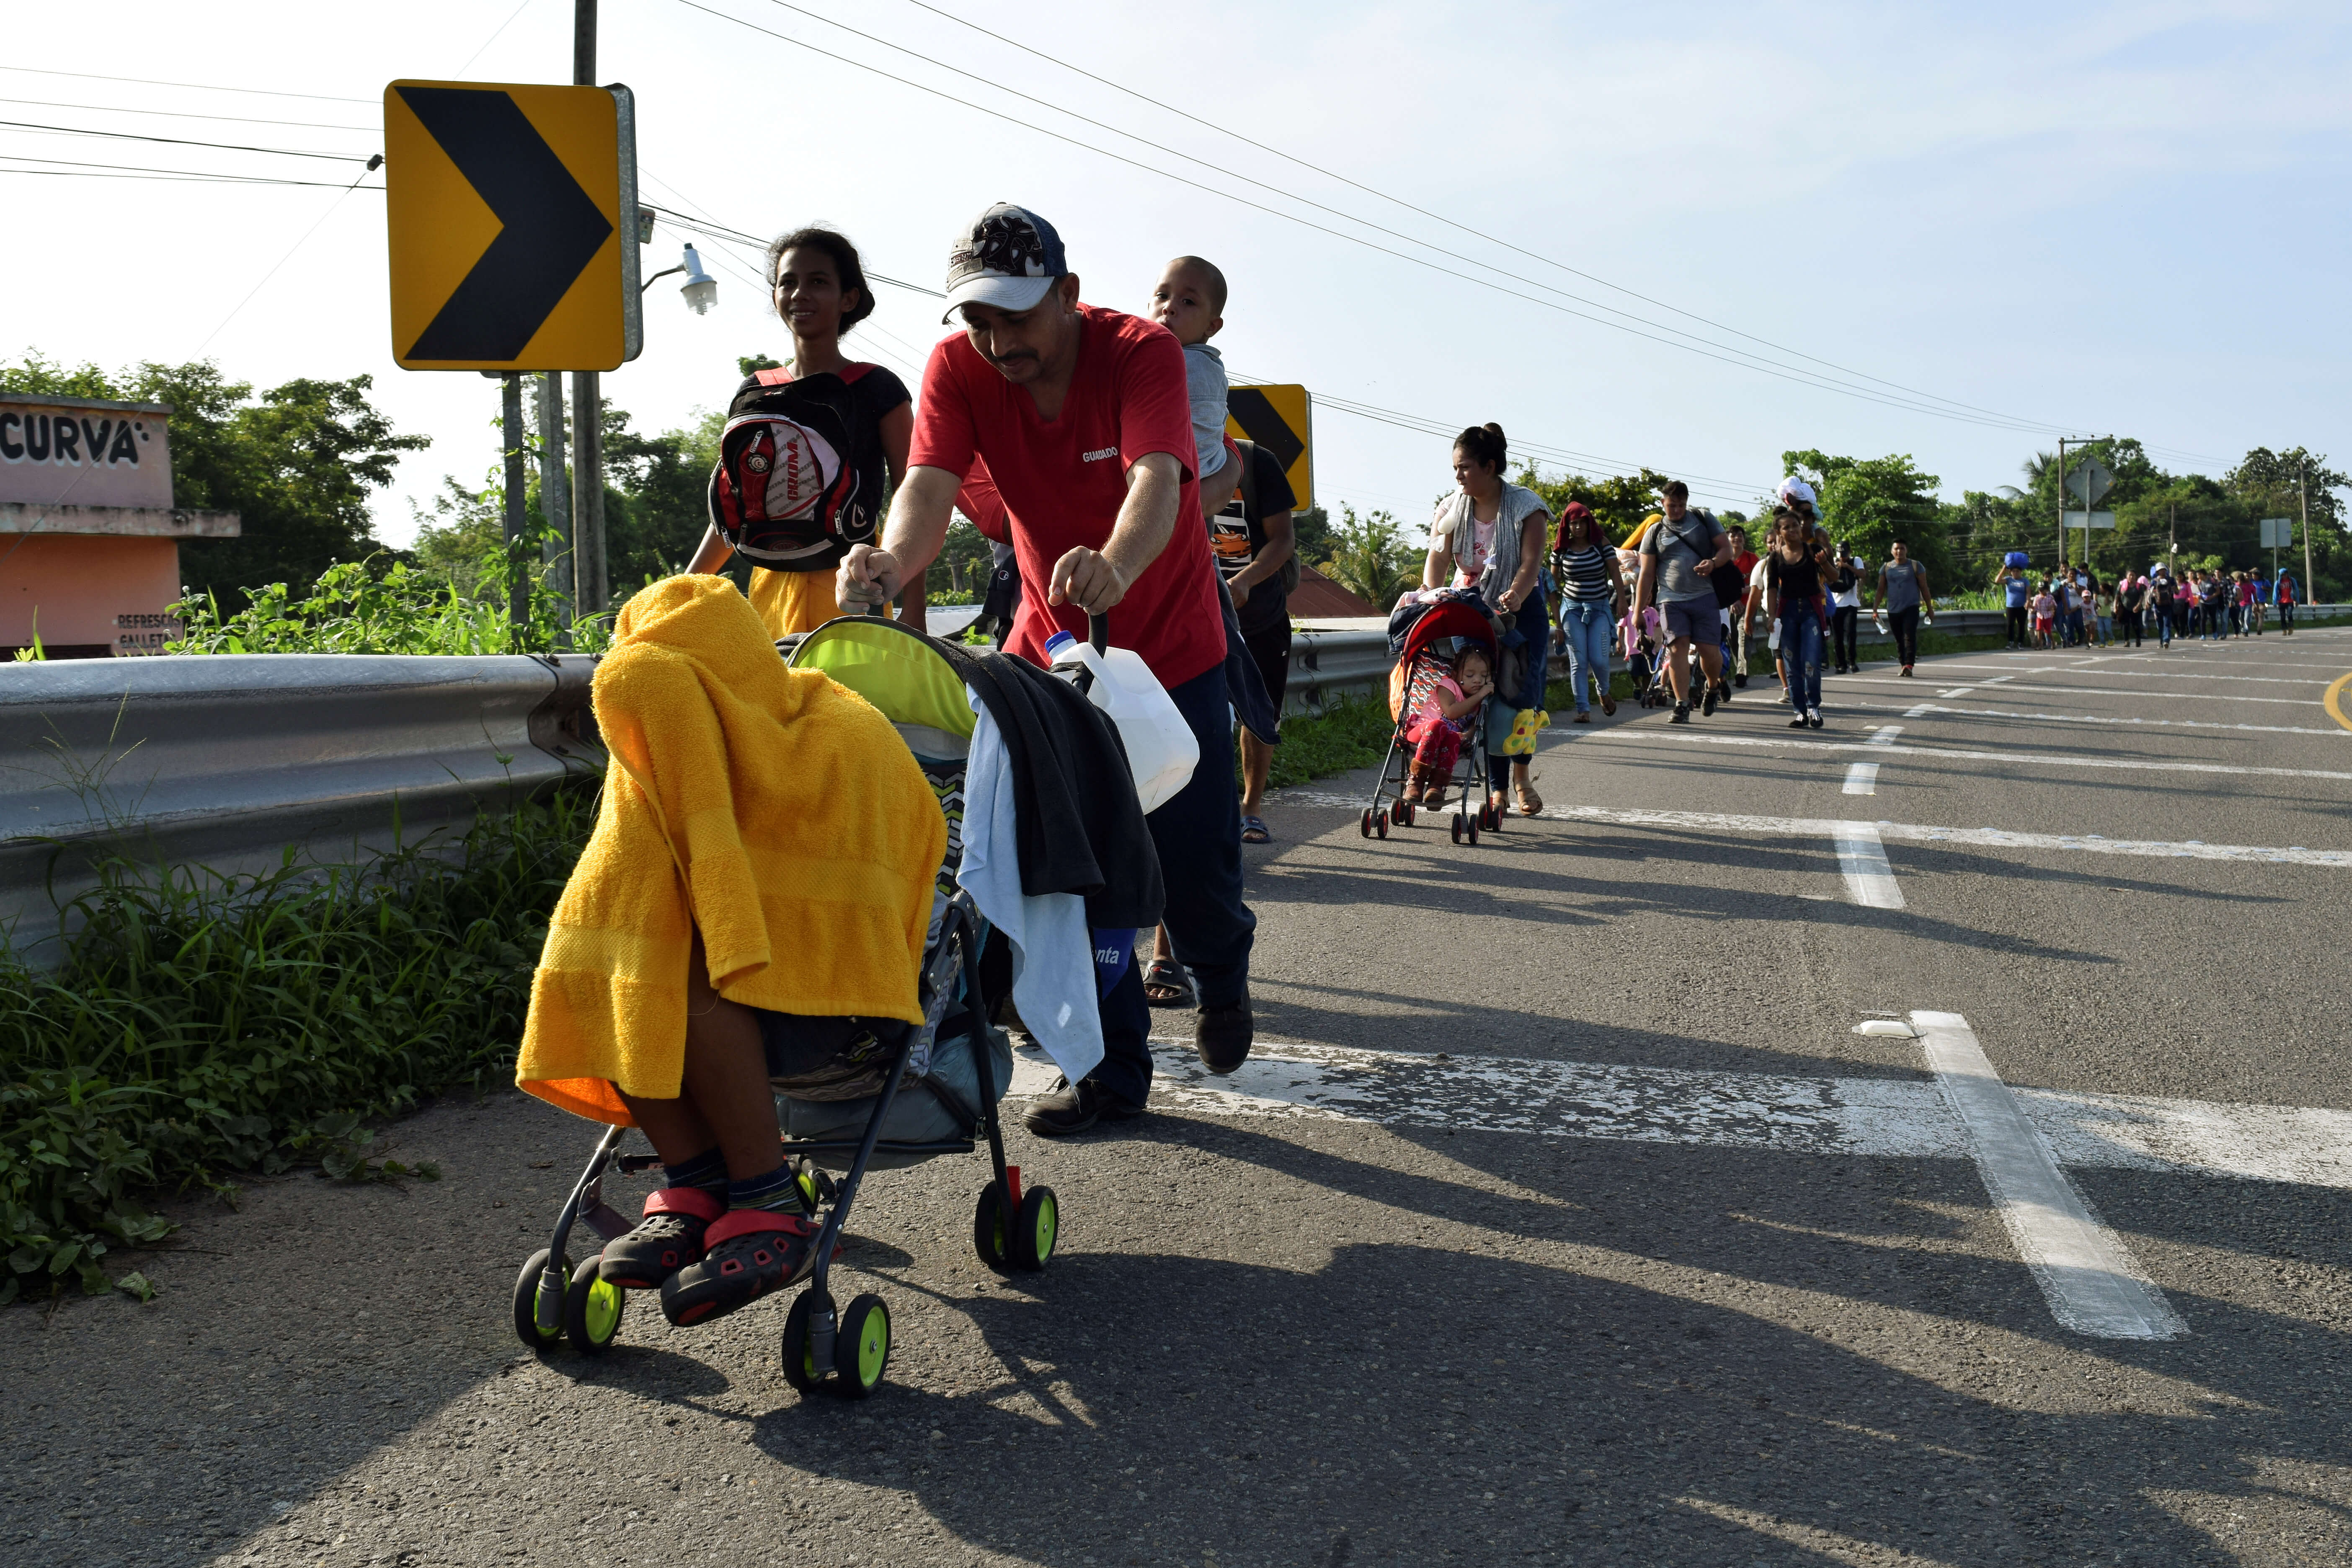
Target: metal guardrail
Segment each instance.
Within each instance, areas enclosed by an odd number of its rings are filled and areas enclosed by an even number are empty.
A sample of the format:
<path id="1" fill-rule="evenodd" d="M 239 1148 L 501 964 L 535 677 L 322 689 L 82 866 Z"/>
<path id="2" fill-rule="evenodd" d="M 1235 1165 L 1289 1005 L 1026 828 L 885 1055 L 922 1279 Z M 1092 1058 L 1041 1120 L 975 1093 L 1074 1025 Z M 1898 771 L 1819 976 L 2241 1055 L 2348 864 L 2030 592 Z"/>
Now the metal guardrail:
<path id="1" fill-rule="evenodd" d="M 385 847 L 469 823 L 475 815 L 603 763 L 588 707 L 591 658 L 261 655 L 78 660 L 0 666 L 0 937 L 31 963 L 58 958 L 57 907 L 93 884 L 89 856 L 103 849 L 153 863 L 199 864 L 229 873 L 276 866 L 289 845 L 324 857 Z"/>

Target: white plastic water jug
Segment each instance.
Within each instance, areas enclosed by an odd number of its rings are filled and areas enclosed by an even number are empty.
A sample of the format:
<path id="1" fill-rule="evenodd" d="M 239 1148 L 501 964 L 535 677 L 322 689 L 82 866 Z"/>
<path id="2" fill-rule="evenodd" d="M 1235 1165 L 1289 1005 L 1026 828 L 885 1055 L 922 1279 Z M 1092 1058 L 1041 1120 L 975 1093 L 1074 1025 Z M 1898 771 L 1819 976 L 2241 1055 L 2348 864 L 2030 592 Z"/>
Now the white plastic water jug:
<path id="1" fill-rule="evenodd" d="M 1052 667 L 1064 671 L 1082 667 L 1092 672 L 1089 697 L 1116 724 L 1128 756 L 1142 810 L 1149 815 L 1189 784 L 1199 761 L 1198 742 L 1189 725 L 1139 654 L 1119 647 L 1101 650 L 1063 630 L 1048 637 L 1045 647 Z"/>

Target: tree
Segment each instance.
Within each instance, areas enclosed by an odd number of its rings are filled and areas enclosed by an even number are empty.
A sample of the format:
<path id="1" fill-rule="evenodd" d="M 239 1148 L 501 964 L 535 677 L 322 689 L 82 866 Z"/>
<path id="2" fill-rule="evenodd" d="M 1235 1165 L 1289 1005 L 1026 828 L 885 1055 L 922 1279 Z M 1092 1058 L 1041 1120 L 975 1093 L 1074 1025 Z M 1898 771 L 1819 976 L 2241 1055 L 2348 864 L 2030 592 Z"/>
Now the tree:
<path id="1" fill-rule="evenodd" d="M 1585 504 L 1610 536 L 1622 542 L 1629 538 L 1647 517 L 1662 510 L 1661 493 L 1669 477 L 1645 468 L 1637 474 L 1597 479 L 1569 472 L 1557 479 L 1547 479 L 1538 466 L 1530 461 L 1523 467 L 1513 481 L 1541 495 L 1551 516 L 1557 521 L 1566 504 L 1573 500 Z"/>
<path id="2" fill-rule="evenodd" d="M 992 544 L 971 522 L 960 514 L 952 514 L 940 551 L 924 576 L 927 601 L 935 604 L 955 601 L 976 603 L 984 596 L 995 564 Z"/>
<path id="3" fill-rule="evenodd" d="M 1941 479 L 1918 470 L 1907 454 L 1868 459 L 1832 456 L 1816 449 L 1783 452 L 1784 472 L 1805 479 L 1814 488 L 1822 521 L 1836 540 L 1852 547 L 1865 566 L 1888 559 L 1891 543 L 1899 538 L 1934 578 L 1955 583 L 1953 556 L 1935 491 Z"/>
<path id="4" fill-rule="evenodd" d="M 1340 524 L 1329 532 L 1331 553 L 1324 560 L 1313 563 L 1320 573 L 1370 604 L 1385 609 L 1409 588 L 1419 584 L 1419 563 L 1423 552 L 1410 541 L 1391 512 L 1380 510 L 1361 518 L 1343 501 Z"/>
<path id="5" fill-rule="evenodd" d="M 212 592 L 230 611 L 244 606 L 247 588 L 278 580 L 307 587 L 335 562 L 362 559 L 383 549 L 373 531 L 369 496 L 389 485 L 400 453 L 425 448 L 429 437 L 399 434 L 368 399 L 373 378 L 364 374 L 341 381 L 299 378 L 255 395 L 251 384 L 227 381 L 211 360 L 171 365 L 148 361 L 111 376 L 90 363 L 71 370 L 34 353 L 16 364 L 0 364 L 0 388 L 18 393 L 169 403 L 175 506 L 235 510 L 242 517 L 240 538 L 181 542 L 182 580 L 198 594 Z"/>

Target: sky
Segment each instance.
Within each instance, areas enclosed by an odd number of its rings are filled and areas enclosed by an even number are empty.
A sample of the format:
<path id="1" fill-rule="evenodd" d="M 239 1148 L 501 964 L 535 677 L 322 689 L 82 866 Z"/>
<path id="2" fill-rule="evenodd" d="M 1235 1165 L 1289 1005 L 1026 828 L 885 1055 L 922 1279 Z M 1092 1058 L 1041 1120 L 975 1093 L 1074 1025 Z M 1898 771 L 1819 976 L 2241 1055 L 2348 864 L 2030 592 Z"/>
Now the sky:
<path id="1" fill-rule="evenodd" d="M 1911 456 L 1949 498 L 2005 484 L 2059 436 L 2137 436 L 2167 469 L 2219 474 L 2257 444 L 2352 457 L 2352 309 L 2343 287 L 2352 8 L 2322 4 L 1958 5 L 1195 4 L 851 0 L 798 9 L 773 0 L 604 0 L 598 77 L 634 89 L 644 199 L 757 235 L 823 220 L 851 235 L 872 271 L 937 289 L 952 236 L 993 200 L 1021 201 L 1058 226 L 1089 302 L 1140 311 L 1165 259 L 1188 251 L 1217 261 L 1233 287 L 1219 345 L 1234 377 L 1305 384 L 1316 396 L 1315 499 L 1422 523 L 1449 480 L 1449 438 L 1338 409 L 1342 401 L 1444 427 L 1493 421 L 1551 468 L 1685 476 L 1702 503 L 1746 510 L 1781 476 L 1784 450 Z M 396 7 L 130 3 L 108 8 L 10 6 L 1 26 L 0 155 L 10 243 L 0 248 L 0 361 L 29 352 L 104 366 L 206 357 L 255 385 L 366 374 L 396 428 L 432 437 L 376 502 L 379 536 L 404 544 L 446 474 L 478 488 L 497 458 L 497 386 L 476 374 L 404 372 L 392 361 L 382 174 L 362 177 L 393 79 L 563 83 L 571 75 L 571 0 L 409 0 Z M 697 318 L 665 279 L 646 295 L 643 355 L 604 378 L 605 395 L 652 431 L 725 403 L 740 354 L 789 351 L 758 282 L 759 251 L 706 244 L 719 303 Z M 879 285 L 879 310 L 847 343 L 907 377 L 944 330 L 929 295 Z M 139 179 L 78 163 L 322 182 L 284 185 Z M 330 154 L 312 158 L 30 130 L 60 126 Z M 644 269 L 674 265 L 684 233 L 658 222 Z"/>

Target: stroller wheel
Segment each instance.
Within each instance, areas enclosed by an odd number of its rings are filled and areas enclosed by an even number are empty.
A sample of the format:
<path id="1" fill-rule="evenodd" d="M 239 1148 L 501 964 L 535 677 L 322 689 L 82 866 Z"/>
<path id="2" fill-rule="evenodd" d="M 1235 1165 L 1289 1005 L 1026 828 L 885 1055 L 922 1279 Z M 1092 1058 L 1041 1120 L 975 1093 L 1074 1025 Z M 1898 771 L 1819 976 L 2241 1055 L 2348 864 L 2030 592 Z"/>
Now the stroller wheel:
<path id="1" fill-rule="evenodd" d="M 810 1326 L 814 1291 L 803 1291 L 796 1300 L 789 1311 L 782 1337 L 782 1358 L 783 1375 L 790 1385 L 803 1394 L 814 1392 L 824 1381 L 827 1372 L 817 1369 L 810 1347 Z"/>
<path id="2" fill-rule="evenodd" d="M 1453 817 L 1450 824 L 1450 831 L 1452 841 L 1458 846 L 1464 842 L 1464 834 L 1466 825 L 1466 817 L 1458 811 Z"/>
<path id="3" fill-rule="evenodd" d="M 1468 845 L 1474 847 L 1478 843 L 1479 834 L 1479 824 L 1477 816 L 1473 816 L 1465 822 L 1465 838 Z"/>
<path id="4" fill-rule="evenodd" d="M 992 1181 L 981 1188 L 976 1203 L 973 1224 L 973 1245 L 980 1261 L 993 1271 L 1003 1272 L 1011 1267 L 1012 1253 L 997 1186 Z"/>
<path id="5" fill-rule="evenodd" d="M 516 1283 L 513 1302 L 514 1323 L 518 1336 L 524 1348 L 539 1353 L 552 1348 L 562 1333 L 561 1312 L 555 1328 L 541 1328 L 537 1321 L 536 1299 L 542 1273 L 550 1267 L 551 1252 L 543 1247 L 531 1255 L 523 1267 Z M 557 1259 L 563 1285 L 568 1289 L 573 1274 L 569 1258 Z"/>
<path id="6" fill-rule="evenodd" d="M 1022 1270 L 1034 1272 L 1043 1269 L 1054 1253 L 1058 1238 L 1058 1203 L 1051 1188 L 1038 1185 L 1024 1194 L 1013 1237 L 1013 1262 Z"/>
<path id="7" fill-rule="evenodd" d="M 836 1390 L 842 1396 L 857 1400 L 869 1396 L 883 1379 L 890 1350 L 890 1321 L 887 1309 L 880 1296 L 868 1293 L 855 1298 L 841 1317 L 835 1347 Z"/>
<path id="8" fill-rule="evenodd" d="M 601 1255 L 587 1260 L 572 1277 L 564 1299 L 563 1331 L 574 1349 L 585 1354 L 598 1356 L 608 1349 L 617 1336 L 627 1294 L 623 1288 L 601 1280 Z"/>
<path id="9" fill-rule="evenodd" d="M 1486 831 L 1498 831 L 1500 827 L 1500 814 L 1493 805 L 1489 804 L 1481 807 L 1478 816 L 1478 826 Z"/>
<path id="10" fill-rule="evenodd" d="M 1373 825 L 1376 837 L 1382 839 L 1387 838 L 1390 823 L 1390 813 L 1384 809 L 1374 815 Z"/>
<path id="11" fill-rule="evenodd" d="M 1414 805 L 1409 802 L 1401 802 L 1391 813 L 1391 820 L 1404 826 L 1412 826 L 1417 816 L 1417 810 Z"/>
<path id="12" fill-rule="evenodd" d="M 1368 807 L 1362 812 L 1360 823 L 1360 830 L 1362 837 L 1369 838 L 1373 836 L 1373 811 Z"/>

